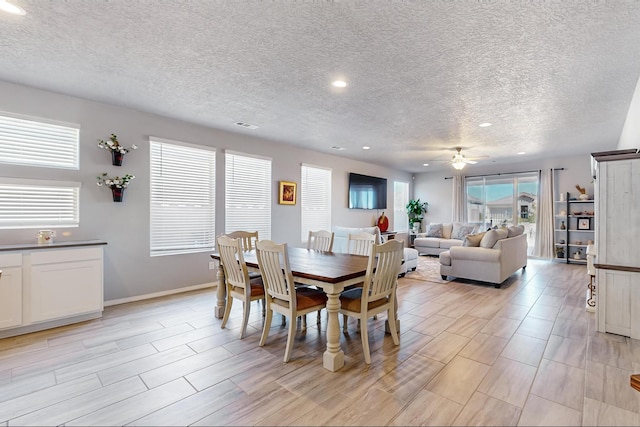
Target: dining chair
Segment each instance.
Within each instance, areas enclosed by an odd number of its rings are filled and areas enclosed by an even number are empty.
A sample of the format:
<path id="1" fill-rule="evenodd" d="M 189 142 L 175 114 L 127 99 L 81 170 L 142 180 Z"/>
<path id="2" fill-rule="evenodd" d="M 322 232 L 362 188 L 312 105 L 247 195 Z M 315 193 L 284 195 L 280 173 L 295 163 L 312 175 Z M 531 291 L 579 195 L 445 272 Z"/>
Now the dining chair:
<path id="1" fill-rule="evenodd" d="M 307 245 L 307 249 L 322 251 L 332 251 L 334 238 L 334 233 L 329 231 L 323 230 L 318 231 L 309 231 Z"/>
<path id="2" fill-rule="evenodd" d="M 347 333 L 347 316 L 353 317 L 359 320 L 361 325 L 361 340 L 366 363 L 370 365 L 371 361 L 368 337 L 367 319 L 387 310 L 387 318 L 394 344 L 399 346 L 399 341 L 395 322 L 396 314 L 395 302 L 398 271 L 402 262 L 404 241 L 390 240 L 385 243 L 373 246 L 362 287 L 354 288 L 343 292 L 340 297 L 341 306 L 339 311 L 344 317 L 343 331 Z"/>
<path id="3" fill-rule="evenodd" d="M 278 244 L 268 240 L 264 240 L 256 242 L 258 264 L 262 274 L 265 287 L 267 309 L 262 336 L 259 345 L 264 347 L 271 325 L 273 310 L 290 318 L 287 342 L 284 357 L 284 362 L 289 362 L 296 330 L 296 318 L 310 312 L 316 311 L 326 307 L 327 296 L 323 291 L 311 288 L 302 288 L 299 292 L 296 288 L 290 266 L 286 243 Z"/>
<path id="4" fill-rule="evenodd" d="M 255 244 L 259 239 L 258 235 L 258 231 L 251 232 L 238 230 L 233 232 L 227 233 L 225 235 L 234 239 L 240 239 L 242 244 L 243 251 L 249 251 L 253 250 Z M 260 279 L 261 277 L 260 273 L 250 271 L 249 276 L 251 280 Z"/>
<path id="5" fill-rule="evenodd" d="M 225 277 L 225 283 L 227 291 L 227 300 L 221 326 L 224 330 L 230 314 L 234 299 L 242 300 L 243 306 L 243 319 L 240 334 L 240 339 L 242 339 L 246 330 L 252 301 L 265 299 L 265 293 L 263 284 L 261 278 L 250 280 L 249 273 L 243 255 L 243 247 L 240 239 L 234 239 L 224 235 L 217 237 L 217 245 L 219 254 Z"/>
<path id="6" fill-rule="evenodd" d="M 348 241 L 347 252 L 350 254 L 366 256 L 370 256 L 373 245 L 377 243 L 375 234 L 367 233 L 350 233 L 348 236 Z"/>

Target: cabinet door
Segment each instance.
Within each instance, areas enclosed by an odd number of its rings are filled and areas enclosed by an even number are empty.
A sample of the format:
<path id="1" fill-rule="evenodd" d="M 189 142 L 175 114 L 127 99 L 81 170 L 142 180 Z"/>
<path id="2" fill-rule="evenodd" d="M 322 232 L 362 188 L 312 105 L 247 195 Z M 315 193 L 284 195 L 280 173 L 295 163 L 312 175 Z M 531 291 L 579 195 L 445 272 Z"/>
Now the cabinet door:
<path id="1" fill-rule="evenodd" d="M 32 267 L 31 287 L 31 320 L 35 322 L 94 312 L 102 310 L 103 301 L 102 276 L 102 263 L 100 259 L 75 262 L 65 262 L 42 265 L 36 265 Z"/>
<path id="2" fill-rule="evenodd" d="M 622 271 L 598 269 L 597 313 L 598 331 L 618 334 L 640 340 L 640 273 Z"/>
<path id="3" fill-rule="evenodd" d="M 22 267 L 3 267 L 0 279 L 0 329 L 22 325 Z"/>

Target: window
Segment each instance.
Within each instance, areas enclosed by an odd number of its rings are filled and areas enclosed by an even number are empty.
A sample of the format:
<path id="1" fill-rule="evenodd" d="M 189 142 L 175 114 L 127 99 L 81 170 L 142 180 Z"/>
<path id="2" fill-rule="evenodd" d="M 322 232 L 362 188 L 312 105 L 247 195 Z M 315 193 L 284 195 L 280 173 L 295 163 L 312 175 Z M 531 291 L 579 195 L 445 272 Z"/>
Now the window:
<path id="1" fill-rule="evenodd" d="M 79 169 L 79 125 L 49 121 L 43 122 L 44 119 L 35 119 L 23 116 L 0 113 L 0 162 L 14 164 L 43 167 L 74 169 Z"/>
<path id="2" fill-rule="evenodd" d="M 258 157 L 234 152 L 225 151 L 225 232 L 228 233 L 239 230 L 250 231 L 258 231 L 260 240 L 271 239 L 271 197 L 272 193 L 271 176 L 271 159 Z"/>
<path id="3" fill-rule="evenodd" d="M 0 228 L 4 229 L 23 228 L 30 228 L 77 227 L 79 223 L 79 197 L 80 183 L 38 180 L 0 178 Z"/>
<path id="4" fill-rule="evenodd" d="M 301 234 L 303 243 L 307 241 L 309 231 L 327 230 L 331 230 L 331 188 L 332 184 L 331 177 L 332 170 L 303 164 L 301 170 L 301 211 L 302 221 Z"/>
<path id="5" fill-rule="evenodd" d="M 408 215 L 406 210 L 406 206 L 409 201 L 409 183 L 405 182 L 394 181 L 394 226 L 393 230 L 401 232 L 404 231 L 408 231 Z"/>
<path id="6" fill-rule="evenodd" d="M 151 137 L 150 142 L 150 188 L 150 240 L 151 256 L 208 251 L 215 248 L 215 149 L 193 145 Z"/>

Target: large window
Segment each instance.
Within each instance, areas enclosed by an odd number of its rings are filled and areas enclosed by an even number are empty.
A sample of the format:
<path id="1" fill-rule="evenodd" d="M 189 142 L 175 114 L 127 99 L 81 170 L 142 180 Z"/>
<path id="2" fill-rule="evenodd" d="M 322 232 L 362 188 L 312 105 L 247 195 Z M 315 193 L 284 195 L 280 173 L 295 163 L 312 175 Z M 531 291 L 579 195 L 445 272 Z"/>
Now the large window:
<path id="1" fill-rule="evenodd" d="M 271 197 L 272 193 L 271 178 L 271 159 L 258 157 L 234 152 L 225 151 L 225 232 L 228 233 L 239 230 L 252 231 L 258 231 L 260 240 L 271 239 Z"/>
<path id="2" fill-rule="evenodd" d="M 409 183 L 405 182 L 394 181 L 394 231 L 403 232 L 408 231 L 408 216 L 406 206 L 409 201 Z"/>
<path id="3" fill-rule="evenodd" d="M 151 201 L 150 212 L 151 256 L 207 251 L 212 250 L 215 246 L 215 149 L 151 137 L 150 142 L 151 172 L 150 181 Z"/>
<path id="4" fill-rule="evenodd" d="M 33 166 L 74 169 L 79 169 L 79 126 L 77 125 L 27 117 L 5 113 L 0 113 L 0 162 L 5 163 Z"/>
<path id="5" fill-rule="evenodd" d="M 79 223 L 79 197 L 80 183 L 45 180 L 37 180 L 0 178 L 0 228 L 5 229 L 18 228 L 77 227 Z"/>
<path id="6" fill-rule="evenodd" d="M 538 172 L 532 173 L 520 173 L 494 176 L 474 177 L 466 179 L 466 204 L 468 222 L 479 224 L 481 230 L 496 226 L 508 226 L 520 224 L 525 225 L 525 232 L 528 237 L 528 244 L 531 254 L 535 246 L 536 216 L 538 196 Z"/>
<path id="7" fill-rule="evenodd" d="M 308 165 L 303 164 L 301 168 L 301 211 L 302 221 L 301 234 L 303 243 L 307 241 L 309 231 L 327 230 L 331 230 L 331 193 L 332 181 L 331 176 L 332 172 L 331 169 Z"/>

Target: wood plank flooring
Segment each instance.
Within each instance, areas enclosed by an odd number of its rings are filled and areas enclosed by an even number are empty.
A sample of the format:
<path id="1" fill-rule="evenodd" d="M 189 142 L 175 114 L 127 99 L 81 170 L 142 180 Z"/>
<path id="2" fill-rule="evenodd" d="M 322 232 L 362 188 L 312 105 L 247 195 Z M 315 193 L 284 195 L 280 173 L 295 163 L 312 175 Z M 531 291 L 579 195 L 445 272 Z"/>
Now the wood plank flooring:
<path id="1" fill-rule="evenodd" d="M 384 334 L 384 314 L 368 323 L 373 364 L 365 365 L 356 324 L 350 320 L 348 334 L 340 336 L 347 364 L 336 374 L 322 368 L 322 354 L 325 348 L 326 315 L 318 328 L 312 315 L 306 333 L 298 331 L 291 362 L 282 363 L 287 331 L 276 317 L 265 347 L 258 346 L 262 324 L 261 307 L 254 302 L 246 338 L 238 340 L 242 309 L 237 303 L 225 330 L 214 316 L 215 290 L 204 290 L 107 308 L 102 319 L 0 340 L 0 426 L 29 425 L 536 425 L 640 425 L 640 394 L 629 386 L 629 376 L 640 371 L 640 342 L 619 336 L 595 332 L 594 315 L 584 309 L 587 278 L 585 267 L 530 259 L 526 272 L 515 273 L 500 289 L 469 281 L 453 281 L 445 284 L 411 279 L 411 273 L 399 280 L 400 346 L 394 346 L 390 336 Z"/>

